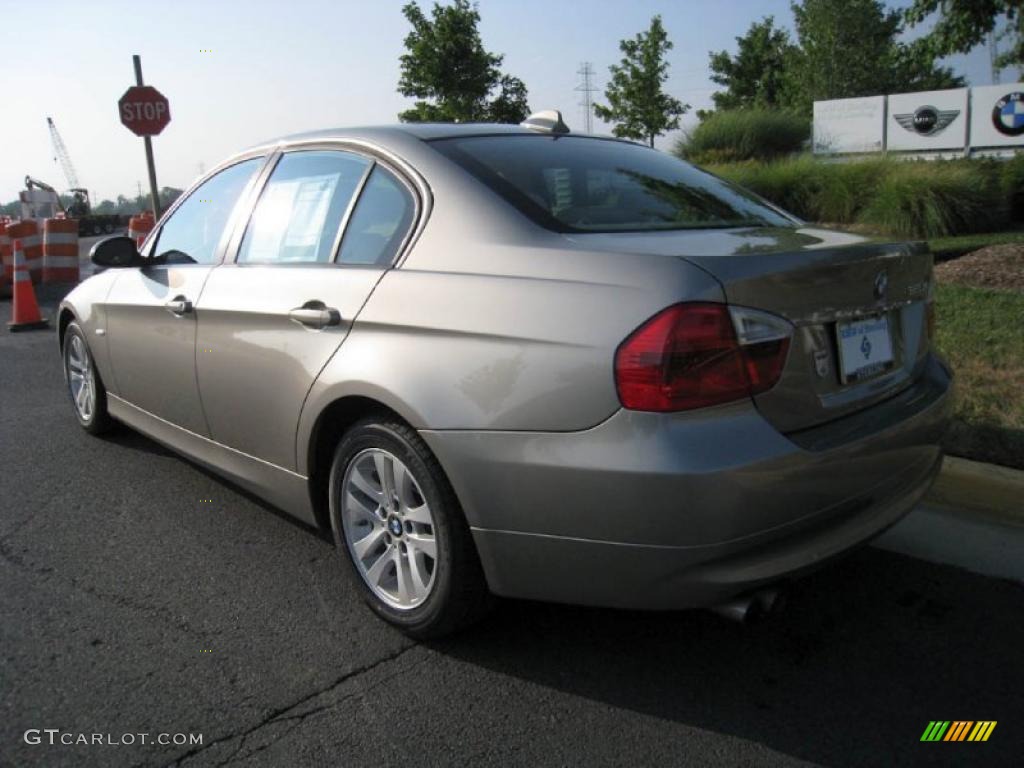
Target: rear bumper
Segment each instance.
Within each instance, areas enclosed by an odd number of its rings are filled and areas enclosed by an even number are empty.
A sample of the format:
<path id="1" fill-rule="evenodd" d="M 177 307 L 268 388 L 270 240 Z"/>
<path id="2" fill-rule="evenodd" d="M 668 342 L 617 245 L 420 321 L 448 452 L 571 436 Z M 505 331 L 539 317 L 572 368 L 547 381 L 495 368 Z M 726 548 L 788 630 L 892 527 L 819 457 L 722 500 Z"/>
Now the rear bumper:
<path id="1" fill-rule="evenodd" d="M 947 371 L 933 357 L 916 383 L 896 397 L 855 415 L 788 437 L 779 433 L 748 403 L 671 416 L 621 411 L 594 429 L 574 433 L 423 432 L 448 473 L 466 511 L 491 589 L 500 595 L 581 604 L 654 609 L 682 608 L 710 604 L 746 590 L 809 569 L 869 539 L 899 520 L 924 495 L 942 465 L 940 442 L 951 413 L 951 385 Z"/>

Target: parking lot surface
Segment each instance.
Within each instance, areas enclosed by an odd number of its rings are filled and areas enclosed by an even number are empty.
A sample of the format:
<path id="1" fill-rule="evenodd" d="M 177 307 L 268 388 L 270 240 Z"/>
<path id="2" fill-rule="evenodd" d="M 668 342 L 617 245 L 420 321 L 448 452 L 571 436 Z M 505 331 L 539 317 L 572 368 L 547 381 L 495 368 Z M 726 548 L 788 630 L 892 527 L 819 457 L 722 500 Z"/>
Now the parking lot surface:
<path id="1" fill-rule="evenodd" d="M 415 644 L 376 620 L 343 578 L 340 559 L 328 540 L 135 433 L 125 430 L 100 440 L 79 430 L 65 396 L 54 332 L 0 335 L 0 765 L 409 765 L 910 765 L 1019 765 L 1024 746 L 1024 587 L 870 548 L 792 585 L 784 611 L 755 626 L 739 626 L 706 612 L 647 614 L 503 601 L 489 619 L 464 634 L 441 643 Z M 25 730 L 50 728 L 74 734 L 202 733 L 201 746 L 26 744 Z M 920 738 L 930 720 L 998 720 L 987 743 L 921 743 Z"/>

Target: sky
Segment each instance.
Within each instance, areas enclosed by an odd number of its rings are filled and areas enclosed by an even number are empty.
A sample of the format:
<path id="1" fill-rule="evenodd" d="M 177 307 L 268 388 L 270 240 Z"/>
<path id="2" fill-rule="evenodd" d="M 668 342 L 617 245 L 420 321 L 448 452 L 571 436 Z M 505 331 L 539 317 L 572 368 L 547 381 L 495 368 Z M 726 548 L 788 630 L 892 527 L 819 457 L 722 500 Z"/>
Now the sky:
<path id="1" fill-rule="evenodd" d="M 52 150 L 45 118 L 53 116 L 81 182 L 97 201 L 148 188 L 143 142 L 120 124 L 116 100 L 134 83 L 131 55 L 140 53 L 145 83 L 157 87 L 170 101 L 172 121 L 153 141 L 158 185 L 185 188 L 205 169 L 249 145 L 284 134 L 330 127 L 395 123 L 397 113 L 412 104 L 396 91 L 407 23 L 400 13 L 404 0 L 246 2 L 175 0 L 154 3 L 0 0 L 0 203 L 15 199 L 27 173 L 63 190 L 68 186 Z M 618 41 L 645 29 L 653 14 L 661 14 L 673 45 L 666 91 L 694 107 L 683 123 L 692 125 L 695 109 L 709 106 L 714 88 L 707 65 L 710 51 L 736 49 L 735 38 L 766 14 L 791 29 L 789 0 L 479 0 L 484 47 L 505 56 L 502 70 L 525 80 L 532 110 L 561 108 L 569 127 L 582 128 L 578 71 L 581 61 L 592 61 L 599 89 L 607 84 L 609 65 L 619 61 Z M 991 83 L 986 49 L 946 61 L 975 85 Z M 659 146 L 670 147 L 674 136 L 660 138 Z M 595 132 L 609 131 L 595 117 Z"/>

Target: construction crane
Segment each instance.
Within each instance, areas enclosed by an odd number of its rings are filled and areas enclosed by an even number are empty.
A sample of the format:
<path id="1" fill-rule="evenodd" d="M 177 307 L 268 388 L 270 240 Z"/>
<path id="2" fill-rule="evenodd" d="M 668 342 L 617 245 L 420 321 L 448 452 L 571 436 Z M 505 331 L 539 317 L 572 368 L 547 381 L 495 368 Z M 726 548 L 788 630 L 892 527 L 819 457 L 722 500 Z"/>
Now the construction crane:
<path id="1" fill-rule="evenodd" d="M 66 147 L 52 118 L 46 117 L 56 162 L 60 164 L 69 187 L 68 192 L 72 199 L 68 206 L 63 206 L 59 193 L 52 186 L 30 176 L 25 177 L 26 190 L 20 194 L 23 218 L 42 219 L 58 215 L 64 215 L 79 220 L 79 235 L 86 236 L 109 234 L 126 225 L 129 216 L 118 214 L 95 214 L 92 210 L 88 190 L 81 186 Z"/>
<path id="2" fill-rule="evenodd" d="M 88 216 L 91 212 L 91 205 L 87 189 L 81 187 L 69 154 L 52 117 L 47 117 L 48 126 L 55 157 L 55 161 L 59 163 L 61 167 L 69 187 L 69 192 L 73 200 L 67 211 L 69 215 L 78 218 Z"/>
<path id="3" fill-rule="evenodd" d="M 60 163 L 64 174 L 70 188 L 80 188 L 78 178 L 65 145 L 57 129 L 52 117 L 47 117 L 47 121 L 56 161 Z"/>

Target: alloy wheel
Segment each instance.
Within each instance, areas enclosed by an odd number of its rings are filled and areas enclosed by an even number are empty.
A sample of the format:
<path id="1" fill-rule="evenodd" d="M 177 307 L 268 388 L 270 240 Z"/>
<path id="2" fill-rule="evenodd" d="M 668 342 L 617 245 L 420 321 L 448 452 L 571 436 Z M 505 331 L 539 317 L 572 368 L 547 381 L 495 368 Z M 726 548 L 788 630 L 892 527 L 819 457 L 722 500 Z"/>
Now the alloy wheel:
<path id="1" fill-rule="evenodd" d="M 72 400 L 81 419 L 87 423 L 92 417 L 95 409 L 95 383 L 90 359 L 84 343 L 79 335 L 75 335 L 70 340 L 66 357 L 66 368 L 68 384 L 70 389 Z"/>
<path id="2" fill-rule="evenodd" d="M 393 608 L 407 610 L 417 607 L 427 599 L 435 581 L 438 560 L 433 516 L 418 483 L 409 468 L 392 453 L 377 447 L 360 451 L 349 463 L 341 487 L 341 519 L 345 541 L 359 574 L 377 597 Z"/>

